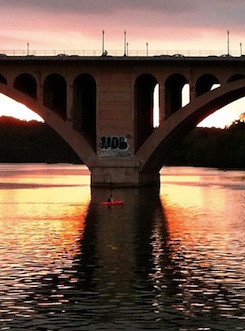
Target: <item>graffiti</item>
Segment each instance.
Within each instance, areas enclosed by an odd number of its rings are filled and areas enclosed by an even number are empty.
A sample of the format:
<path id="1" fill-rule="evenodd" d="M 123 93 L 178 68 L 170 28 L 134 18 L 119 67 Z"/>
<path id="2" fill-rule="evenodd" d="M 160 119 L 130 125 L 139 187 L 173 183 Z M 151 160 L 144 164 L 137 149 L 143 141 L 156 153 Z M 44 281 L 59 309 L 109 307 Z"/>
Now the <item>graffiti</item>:
<path id="1" fill-rule="evenodd" d="M 121 157 L 119 158 L 131 157 L 131 153 L 127 151 L 123 152 L 125 151 L 115 151 L 109 150 L 111 151 L 103 151 L 99 152 L 99 157 L 102 158 L 112 158 L 119 157 L 117 158 Z"/>
<path id="2" fill-rule="evenodd" d="M 102 136 L 99 143 L 99 148 L 103 150 L 110 150 L 108 149 L 116 150 L 114 149 L 126 150 L 130 147 L 128 145 L 127 138 L 124 136 L 118 136 L 120 137 L 114 136 Z"/>
<path id="3" fill-rule="evenodd" d="M 132 155 L 128 152 L 129 146 L 126 136 L 101 136 L 99 143 L 99 148 L 101 151 L 98 155 L 103 158 L 118 157 L 127 157 Z"/>

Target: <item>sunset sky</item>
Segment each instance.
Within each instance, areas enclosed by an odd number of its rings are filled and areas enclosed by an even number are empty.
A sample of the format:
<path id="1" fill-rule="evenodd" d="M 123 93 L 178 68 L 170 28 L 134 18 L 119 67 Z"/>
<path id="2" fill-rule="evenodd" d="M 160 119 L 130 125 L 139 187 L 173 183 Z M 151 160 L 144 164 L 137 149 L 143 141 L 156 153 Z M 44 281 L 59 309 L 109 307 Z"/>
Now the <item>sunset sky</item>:
<path id="1" fill-rule="evenodd" d="M 16 50 L 26 50 L 28 43 L 30 52 L 38 50 L 59 50 L 63 52 L 81 50 L 102 50 L 102 30 L 106 31 L 104 35 L 105 48 L 109 53 L 115 51 L 123 52 L 124 42 L 124 31 L 127 31 L 127 39 L 129 51 L 136 50 L 145 51 L 147 42 L 149 51 L 171 51 L 180 53 L 185 51 L 199 51 L 216 52 L 218 56 L 227 52 L 227 33 L 229 29 L 229 45 L 230 53 L 238 57 L 245 46 L 244 34 L 245 20 L 245 1 L 239 0 L 207 0 L 203 1 L 197 0 L 21 0 L 0 0 L 0 53 Z M 213 125 L 218 125 L 219 120 L 229 122 L 234 118 L 238 118 L 240 113 L 244 111 L 242 101 L 238 105 L 232 105 L 227 109 L 222 111 L 218 118 L 213 121 Z M 8 114 L 12 106 L 7 107 L 0 97 L 0 111 L 3 112 L 3 105 Z"/>

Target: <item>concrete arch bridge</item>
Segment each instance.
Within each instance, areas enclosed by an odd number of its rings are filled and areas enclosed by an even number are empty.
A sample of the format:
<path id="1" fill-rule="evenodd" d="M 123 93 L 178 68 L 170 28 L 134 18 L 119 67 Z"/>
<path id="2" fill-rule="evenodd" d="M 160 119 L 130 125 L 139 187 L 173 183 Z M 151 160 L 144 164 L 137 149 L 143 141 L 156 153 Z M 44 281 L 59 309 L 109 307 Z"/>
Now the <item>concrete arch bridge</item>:
<path id="1" fill-rule="evenodd" d="M 19 57 L 13 56 L 0 56 L 0 92 L 25 105 L 41 116 L 47 123 L 65 139 L 91 171 L 91 186 L 124 186 L 133 187 L 159 184 L 159 171 L 163 165 L 165 157 L 175 143 L 194 128 L 200 121 L 218 109 L 240 98 L 245 96 L 245 57 L 194 57 L 172 56 L 138 57 L 113 57 L 107 56 L 91 57 L 67 56 L 63 55 L 50 57 L 28 56 Z M 159 126 L 154 128 L 154 91 L 157 85 L 159 92 Z M 182 108 L 182 91 L 185 84 L 189 84 L 189 103 Z M 219 84 L 218 88 L 212 90 L 213 84 Z"/>

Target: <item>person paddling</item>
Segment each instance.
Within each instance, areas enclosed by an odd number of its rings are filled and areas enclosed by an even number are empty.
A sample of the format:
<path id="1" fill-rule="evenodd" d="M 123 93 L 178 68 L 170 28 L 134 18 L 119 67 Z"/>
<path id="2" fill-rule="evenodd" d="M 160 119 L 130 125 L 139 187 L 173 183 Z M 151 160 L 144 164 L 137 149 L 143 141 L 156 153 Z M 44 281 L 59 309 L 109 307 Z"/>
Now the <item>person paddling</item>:
<path id="1" fill-rule="evenodd" d="M 107 202 L 113 202 L 113 197 L 111 193 L 109 197 L 107 200 Z"/>

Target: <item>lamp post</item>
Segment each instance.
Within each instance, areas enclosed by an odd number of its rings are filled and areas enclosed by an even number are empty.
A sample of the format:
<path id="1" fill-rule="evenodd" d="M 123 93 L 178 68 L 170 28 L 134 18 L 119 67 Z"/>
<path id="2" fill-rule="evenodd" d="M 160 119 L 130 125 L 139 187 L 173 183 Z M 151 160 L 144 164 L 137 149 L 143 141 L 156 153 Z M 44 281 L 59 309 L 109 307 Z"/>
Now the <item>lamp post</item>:
<path id="1" fill-rule="evenodd" d="M 227 34 L 227 55 L 230 55 L 230 50 L 229 39 L 229 35 L 230 33 L 228 29 Z"/>
<path id="2" fill-rule="evenodd" d="M 106 31 L 102 30 L 102 55 L 103 55 L 105 50 L 104 47 L 104 36 L 105 32 Z"/>
<path id="3" fill-rule="evenodd" d="M 127 44 L 126 39 L 126 31 L 124 31 L 124 56 L 126 56 L 126 48 Z"/>

